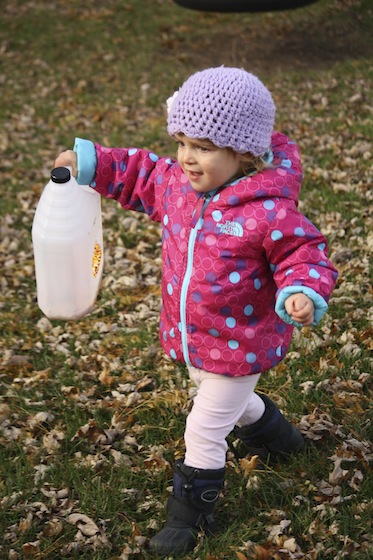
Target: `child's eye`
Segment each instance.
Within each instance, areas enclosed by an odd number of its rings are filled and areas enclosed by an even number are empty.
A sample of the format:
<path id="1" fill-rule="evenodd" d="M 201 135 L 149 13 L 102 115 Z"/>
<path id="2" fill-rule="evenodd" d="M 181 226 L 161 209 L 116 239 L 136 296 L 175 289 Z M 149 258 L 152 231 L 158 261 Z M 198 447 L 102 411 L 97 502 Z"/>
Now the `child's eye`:
<path id="1" fill-rule="evenodd" d="M 198 149 L 203 152 L 208 152 L 211 150 L 205 146 L 198 146 Z"/>

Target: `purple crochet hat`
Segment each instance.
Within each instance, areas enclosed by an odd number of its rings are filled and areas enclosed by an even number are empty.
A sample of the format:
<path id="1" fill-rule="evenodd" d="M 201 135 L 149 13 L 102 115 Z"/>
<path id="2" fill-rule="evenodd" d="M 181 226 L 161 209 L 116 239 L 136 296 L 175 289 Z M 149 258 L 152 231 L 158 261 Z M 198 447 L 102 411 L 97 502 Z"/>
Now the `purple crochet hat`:
<path id="1" fill-rule="evenodd" d="M 182 133 L 191 138 L 208 139 L 220 148 L 229 147 L 239 153 L 249 152 L 255 156 L 262 156 L 270 148 L 275 114 L 275 105 L 269 91 L 258 78 L 242 69 L 222 67 L 208 69 L 195 73 L 186 80 L 180 89 L 172 98 L 169 109 L 167 130 L 170 135 Z"/>

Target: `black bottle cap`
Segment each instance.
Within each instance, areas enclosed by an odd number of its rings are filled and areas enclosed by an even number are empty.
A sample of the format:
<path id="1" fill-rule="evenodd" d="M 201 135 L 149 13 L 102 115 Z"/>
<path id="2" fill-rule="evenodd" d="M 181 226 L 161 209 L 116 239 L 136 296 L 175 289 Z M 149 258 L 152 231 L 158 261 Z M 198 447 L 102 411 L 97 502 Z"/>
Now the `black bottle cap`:
<path id="1" fill-rule="evenodd" d="M 51 180 L 55 183 L 65 183 L 69 181 L 71 177 L 69 168 L 64 167 L 56 167 L 58 168 L 54 168 L 51 172 Z"/>

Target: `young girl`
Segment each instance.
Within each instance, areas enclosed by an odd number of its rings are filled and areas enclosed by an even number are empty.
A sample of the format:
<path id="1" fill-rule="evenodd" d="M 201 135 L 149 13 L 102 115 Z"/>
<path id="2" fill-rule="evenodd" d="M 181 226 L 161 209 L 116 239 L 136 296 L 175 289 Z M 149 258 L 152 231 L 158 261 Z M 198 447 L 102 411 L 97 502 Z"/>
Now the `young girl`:
<path id="1" fill-rule="evenodd" d="M 294 326 L 316 325 L 327 309 L 327 303 L 338 274 L 326 255 L 326 240 L 313 224 L 297 210 L 302 174 L 297 146 L 284 135 L 273 131 L 275 106 L 270 93 L 258 78 L 242 69 L 219 67 L 194 73 L 169 101 L 168 131 L 177 142 L 177 158 L 159 157 L 151 151 L 135 148 L 106 148 L 86 140 L 76 139 L 74 150 L 61 153 L 54 165 L 72 167 L 80 184 L 88 184 L 103 196 L 117 200 L 124 209 L 144 212 L 153 220 L 161 223 L 163 230 L 162 252 L 163 256 L 162 301 L 160 336 L 162 346 L 171 358 L 185 363 L 198 390 L 186 423 L 184 460 L 176 462 L 174 473 L 174 490 L 167 503 L 168 519 L 163 529 L 150 540 L 150 549 L 161 554 L 177 554 L 192 550 L 196 544 L 198 529 L 214 532 L 213 510 L 223 484 L 228 434 L 233 430 L 245 445 L 248 453 L 257 454 L 264 460 L 278 460 L 303 448 L 303 438 L 294 425 L 288 422 L 269 397 L 253 392 L 261 374 L 274 367 L 284 358 L 290 343 Z"/>

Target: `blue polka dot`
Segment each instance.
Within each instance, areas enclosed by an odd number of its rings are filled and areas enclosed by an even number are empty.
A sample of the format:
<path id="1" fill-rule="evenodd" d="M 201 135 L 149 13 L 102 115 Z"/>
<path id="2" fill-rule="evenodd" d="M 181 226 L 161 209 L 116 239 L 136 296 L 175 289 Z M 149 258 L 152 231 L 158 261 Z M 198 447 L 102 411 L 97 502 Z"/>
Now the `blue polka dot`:
<path id="1" fill-rule="evenodd" d="M 171 165 L 172 165 L 173 161 L 171 160 L 173 159 L 167 158 L 165 161 L 166 164 Z"/>
<path id="2" fill-rule="evenodd" d="M 244 311 L 245 316 L 249 316 L 252 315 L 252 314 L 254 310 L 253 306 L 249 304 L 250 305 L 245 306 Z"/>
<path id="3" fill-rule="evenodd" d="M 279 345 L 276 349 L 276 355 L 279 357 L 281 357 L 282 353 L 282 347 L 280 346 Z"/>
<path id="4" fill-rule="evenodd" d="M 173 293 L 173 288 L 171 284 L 169 282 L 167 285 L 167 291 L 169 295 L 172 295 Z"/>
<path id="5" fill-rule="evenodd" d="M 181 229 L 181 225 L 179 224 L 174 224 L 172 227 L 172 231 L 174 234 L 178 234 L 179 233 Z"/>
<path id="6" fill-rule="evenodd" d="M 252 352 L 248 352 L 250 353 L 246 354 L 246 361 L 251 364 L 255 363 L 255 362 L 257 358 L 256 354 Z"/>
<path id="7" fill-rule="evenodd" d="M 137 153 L 138 149 L 136 148 L 132 148 L 128 150 L 128 155 L 131 156 Z"/>
<path id="8" fill-rule="evenodd" d="M 245 270 L 247 268 L 247 264 L 245 260 L 242 259 L 241 261 L 241 259 L 237 261 L 236 266 L 237 270 Z"/>
<path id="9" fill-rule="evenodd" d="M 315 279 L 321 278 L 320 277 L 320 276 L 319 272 L 315 269 L 310 269 L 309 272 L 309 276 Z"/>
<path id="10" fill-rule="evenodd" d="M 222 292 L 222 286 L 218 285 L 212 285 L 211 290 L 212 293 L 216 295 Z"/>
<path id="11" fill-rule="evenodd" d="M 170 352 L 170 356 L 174 359 L 176 359 L 177 355 L 176 357 L 176 353 L 173 348 L 172 350 L 171 348 Z"/>
<path id="12" fill-rule="evenodd" d="M 288 269 L 290 270 L 286 271 L 285 276 L 288 276 L 294 272 L 293 269 Z"/>
<path id="13" fill-rule="evenodd" d="M 209 283 L 213 283 L 216 282 L 216 275 L 212 272 L 208 272 L 206 275 L 206 279 Z"/>
<path id="14" fill-rule="evenodd" d="M 256 278 L 254 281 L 254 287 L 257 291 L 258 290 L 262 287 L 262 281 L 261 283 L 260 279 Z"/>
<path id="15" fill-rule="evenodd" d="M 123 162 L 120 162 L 119 166 L 121 171 L 123 172 L 127 169 L 127 165 L 122 161 Z"/>
<path id="16" fill-rule="evenodd" d="M 150 161 L 157 162 L 159 158 L 156 154 L 152 153 L 151 154 L 150 152 L 149 157 L 152 160 Z"/>
<path id="17" fill-rule="evenodd" d="M 231 283 L 236 284 L 240 282 L 241 278 L 240 274 L 237 272 L 233 272 L 229 275 L 229 279 Z"/>
<path id="18" fill-rule="evenodd" d="M 320 261 L 319 260 L 318 265 L 324 267 L 328 267 L 328 266 L 327 262 L 322 260 L 323 261 Z"/>
<path id="19" fill-rule="evenodd" d="M 163 331 L 163 338 L 165 342 L 167 339 L 167 332 L 165 331 Z"/>
<path id="20" fill-rule="evenodd" d="M 294 229 L 294 234 L 299 237 L 303 237 L 305 236 L 305 232 L 303 228 L 302 227 L 298 227 Z"/>
<path id="21" fill-rule="evenodd" d="M 173 338 L 175 338 L 175 331 L 173 327 L 170 331 L 170 336 Z"/>
<path id="22" fill-rule="evenodd" d="M 272 210 L 275 206 L 275 205 L 274 201 L 270 200 L 266 200 L 263 204 L 264 208 L 267 210 Z"/>
<path id="23" fill-rule="evenodd" d="M 192 293 L 192 298 L 194 302 L 198 303 L 203 300 L 201 292 L 196 291 Z"/>
<path id="24" fill-rule="evenodd" d="M 222 214 L 221 211 L 217 210 L 212 212 L 212 216 L 215 222 L 220 222 L 222 218 Z"/>
<path id="25" fill-rule="evenodd" d="M 274 242 L 275 241 L 279 240 L 283 238 L 283 233 L 279 230 L 274 230 L 271 234 L 271 238 Z"/>
<path id="26" fill-rule="evenodd" d="M 282 159 L 281 166 L 288 168 L 289 168 L 293 165 L 292 164 L 291 160 L 287 159 L 284 159 L 283 161 Z"/>
<path id="27" fill-rule="evenodd" d="M 321 243 L 318 245 L 318 249 L 321 251 L 324 251 L 326 247 L 326 244 L 325 243 Z"/>
<path id="28" fill-rule="evenodd" d="M 228 204 L 234 206 L 240 203 L 240 198 L 236 195 L 231 195 L 228 199 Z"/>
<path id="29" fill-rule="evenodd" d="M 275 264 L 270 263 L 269 266 L 272 272 L 275 272 L 277 267 Z"/>
<path id="30" fill-rule="evenodd" d="M 235 340 L 232 340 L 228 341 L 228 347 L 233 350 L 236 350 L 239 346 L 239 342 Z"/>
<path id="31" fill-rule="evenodd" d="M 220 198 L 220 193 L 219 193 L 215 195 L 212 200 L 214 201 L 212 202 L 217 202 Z"/>
<path id="32" fill-rule="evenodd" d="M 229 317 L 226 319 L 226 323 L 227 327 L 232 328 L 234 328 L 236 325 L 236 319 L 233 317 Z"/>
<path id="33" fill-rule="evenodd" d="M 163 219 L 163 222 L 165 226 L 168 224 L 169 220 L 169 218 L 167 214 L 166 214 Z"/>
<path id="34" fill-rule="evenodd" d="M 212 336 L 217 337 L 219 336 L 219 331 L 217 329 L 211 328 L 213 329 L 209 329 L 208 333 Z"/>
<path id="35" fill-rule="evenodd" d="M 276 324 L 275 331 L 276 329 L 276 332 L 283 335 L 286 331 L 288 327 L 287 326 L 284 322 L 283 322 Z"/>

